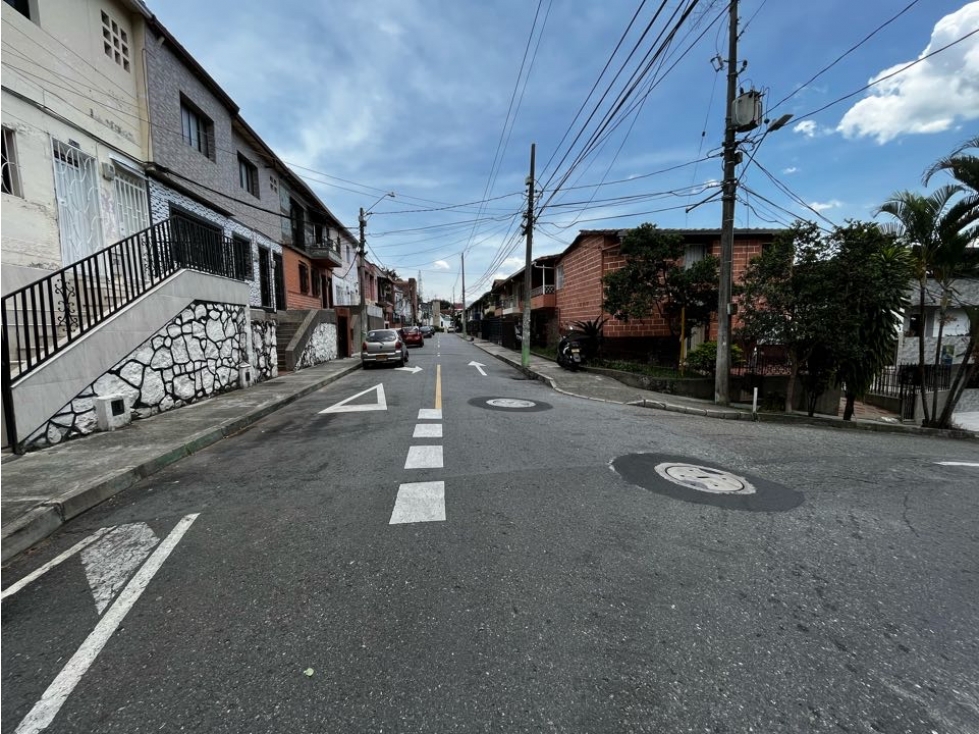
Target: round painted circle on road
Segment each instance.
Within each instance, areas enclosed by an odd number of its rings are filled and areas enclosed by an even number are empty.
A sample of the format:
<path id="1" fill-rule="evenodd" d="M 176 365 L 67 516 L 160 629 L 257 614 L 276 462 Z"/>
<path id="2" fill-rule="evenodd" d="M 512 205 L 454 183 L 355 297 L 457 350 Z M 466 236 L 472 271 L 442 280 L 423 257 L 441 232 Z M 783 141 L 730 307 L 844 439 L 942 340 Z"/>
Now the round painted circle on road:
<path id="1" fill-rule="evenodd" d="M 711 505 L 719 508 L 755 512 L 774 512 L 791 510 L 803 503 L 805 497 L 802 493 L 758 477 L 733 473 L 722 467 L 698 459 L 693 461 L 686 457 L 639 453 L 621 456 L 610 462 L 610 468 L 630 484 L 661 495 L 691 503 Z"/>
<path id="2" fill-rule="evenodd" d="M 550 404 L 540 401 L 534 401 L 523 399 L 494 396 L 485 396 L 468 399 L 469 405 L 489 410 L 502 411 L 514 413 L 529 413 L 546 411 L 552 408 Z"/>

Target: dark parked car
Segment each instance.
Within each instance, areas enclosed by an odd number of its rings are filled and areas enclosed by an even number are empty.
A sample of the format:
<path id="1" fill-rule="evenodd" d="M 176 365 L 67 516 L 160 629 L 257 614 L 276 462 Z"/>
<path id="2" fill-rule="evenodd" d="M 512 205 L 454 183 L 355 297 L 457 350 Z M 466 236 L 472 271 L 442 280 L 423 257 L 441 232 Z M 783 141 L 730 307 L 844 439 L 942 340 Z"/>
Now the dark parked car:
<path id="1" fill-rule="evenodd" d="M 415 326 L 409 326 L 403 328 L 405 342 L 407 346 L 413 346 L 424 347 L 424 337 L 419 327 Z"/>
<path id="2" fill-rule="evenodd" d="M 362 365 L 365 369 L 376 363 L 394 362 L 401 368 L 408 360 L 408 353 L 405 338 L 401 335 L 401 330 L 391 329 L 379 329 L 369 331 L 362 345 L 361 359 Z"/>
<path id="3" fill-rule="evenodd" d="M 427 325 L 419 327 L 424 338 L 431 338 L 435 332 L 434 327 Z"/>

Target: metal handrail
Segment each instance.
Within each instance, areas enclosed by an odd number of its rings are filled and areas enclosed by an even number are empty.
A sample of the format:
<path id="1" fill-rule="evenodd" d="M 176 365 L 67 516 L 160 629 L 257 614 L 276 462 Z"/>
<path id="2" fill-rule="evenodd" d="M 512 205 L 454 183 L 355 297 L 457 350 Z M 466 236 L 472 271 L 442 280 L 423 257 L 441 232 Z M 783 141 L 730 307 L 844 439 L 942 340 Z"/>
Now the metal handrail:
<path id="1" fill-rule="evenodd" d="M 172 218 L 153 225 L 89 256 L 2 297 L 2 385 L 5 421 L 10 444 L 16 446 L 16 433 L 12 407 L 12 384 L 52 358 L 59 352 L 178 270 L 190 269 L 241 280 L 248 278 L 249 254 L 221 232 L 189 220 Z"/>

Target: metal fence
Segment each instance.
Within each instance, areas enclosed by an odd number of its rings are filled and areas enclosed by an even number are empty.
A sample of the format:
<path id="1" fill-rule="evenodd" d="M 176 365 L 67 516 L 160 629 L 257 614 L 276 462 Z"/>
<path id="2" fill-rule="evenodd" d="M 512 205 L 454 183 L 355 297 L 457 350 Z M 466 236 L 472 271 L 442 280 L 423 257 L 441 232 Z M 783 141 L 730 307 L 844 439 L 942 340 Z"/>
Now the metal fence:
<path id="1" fill-rule="evenodd" d="M 918 363 L 906 363 L 889 367 L 876 377 L 868 391 L 870 394 L 893 397 L 902 396 L 910 385 L 919 389 L 922 385 L 921 373 Z M 935 390 L 948 389 L 951 384 L 953 365 L 925 365 L 924 372 L 924 383 L 928 390 Z"/>
<path id="2" fill-rule="evenodd" d="M 5 296 L 2 300 L 2 371 L 4 411 L 9 441 L 13 445 L 16 439 L 15 426 L 12 422 L 12 382 L 42 365 L 60 351 L 179 269 L 187 268 L 244 281 L 251 273 L 250 245 L 236 243 L 218 231 L 183 220 L 166 220 L 150 227 Z"/>

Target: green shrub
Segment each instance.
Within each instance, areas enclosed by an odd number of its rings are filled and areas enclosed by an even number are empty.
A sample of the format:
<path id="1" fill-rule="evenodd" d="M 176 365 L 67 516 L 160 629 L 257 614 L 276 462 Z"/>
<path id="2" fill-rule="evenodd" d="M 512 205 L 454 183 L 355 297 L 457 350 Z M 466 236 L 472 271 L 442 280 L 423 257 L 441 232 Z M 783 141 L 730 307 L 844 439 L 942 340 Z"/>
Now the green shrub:
<path id="1" fill-rule="evenodd" d="M 709 341 L 701 344 L 687 354 L 686 364 L 687 368 L 703 374 L 713 374 L 716 368 L 717 350 L 717 342 Z M 744 360 L 743 350 L 738 345 L 731 345 L 731 360 L 732 366 L 742 364 Z"/>

